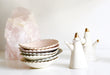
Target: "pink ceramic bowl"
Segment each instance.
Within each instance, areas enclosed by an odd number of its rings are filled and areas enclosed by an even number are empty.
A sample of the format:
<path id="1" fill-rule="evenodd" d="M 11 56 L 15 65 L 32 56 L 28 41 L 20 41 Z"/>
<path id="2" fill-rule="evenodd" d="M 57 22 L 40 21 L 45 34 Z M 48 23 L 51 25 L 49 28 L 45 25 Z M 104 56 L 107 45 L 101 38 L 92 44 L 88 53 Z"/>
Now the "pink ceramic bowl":
<path id="1" fill-rule="evenodd" d="M 49 49 L 43 49 L 45 50 L 41 49 L 43 50 L 38 50 L 26 49 L 20 47 L 20 49 L 19 47 L 20 51 L 28 53 L 36 53 L 43 52 L 41 53 L 49 52 L 55 50 L 59 48 L 59 44 L 53 47 L 47 48 Z"/>
<path id="2" fill-rule="evenodd" d="M 58 40 L 52 39 L 42 39 L 44 40 L 39 40 L 27 43 L 21 44 L 19 44 L 20 47 L 24 49 L 31 50 L 44 50 L 57 46 L 59 44 Z"/>

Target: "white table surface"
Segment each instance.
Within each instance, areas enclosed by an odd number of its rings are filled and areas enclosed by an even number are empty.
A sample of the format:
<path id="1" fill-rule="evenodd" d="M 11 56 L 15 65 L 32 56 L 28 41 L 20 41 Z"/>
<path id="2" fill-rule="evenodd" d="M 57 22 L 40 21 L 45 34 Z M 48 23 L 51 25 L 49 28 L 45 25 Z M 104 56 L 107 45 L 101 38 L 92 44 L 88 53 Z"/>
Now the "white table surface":
<path id="1" fill-rule="evenodd" d="M 68 50 L 63 50 L 63 52 L 57 60 L 50 66 L 46 68 L 42 69 L 32 69 L 28 67 L 22 63 L 18 61 L 8 61 L 4 60 L 4 53 L 2 50 L 0 53 L 0 75 L 62 75 L 60 74 L 65 75 L 110 75 L 110 50 L 108 49 L 104 49 L 102 50 L 97 50 L 96 55 L 97 53 L 97 60 L 94 62 L 89 63 L 89 67 L 86 69 L 69 69 L 68 65 L 69 67 L 70 51 Z"/>

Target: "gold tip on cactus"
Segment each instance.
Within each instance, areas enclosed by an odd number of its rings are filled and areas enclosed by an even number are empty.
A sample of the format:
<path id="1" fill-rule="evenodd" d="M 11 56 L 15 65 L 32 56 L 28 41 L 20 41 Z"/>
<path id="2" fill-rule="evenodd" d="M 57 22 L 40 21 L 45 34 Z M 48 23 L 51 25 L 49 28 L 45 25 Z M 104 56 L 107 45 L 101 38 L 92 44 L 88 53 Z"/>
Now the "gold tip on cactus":
<path id="1" fill-rule="evenodd" d="M 75 32 L 75 37 L 73 38 L 78 38 L 79 37 L 77 32 L 76 34 Z"/>
<path id="2" fill-rule="evenodd" d="M 88 28 L 85 28 L 85 32 L 89 32 Z"/>
<path id="3" fill-rule="evenodd" d="M 99 39 L 96 41 L 99 42 Z"/>

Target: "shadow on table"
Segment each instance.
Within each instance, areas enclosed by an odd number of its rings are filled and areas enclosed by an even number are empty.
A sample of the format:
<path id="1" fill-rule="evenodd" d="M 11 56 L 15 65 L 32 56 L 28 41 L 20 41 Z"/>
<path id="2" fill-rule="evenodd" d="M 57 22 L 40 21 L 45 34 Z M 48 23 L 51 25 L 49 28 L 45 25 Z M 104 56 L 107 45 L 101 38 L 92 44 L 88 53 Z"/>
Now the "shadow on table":
<path id="1" fill-rule="evenodd" d="M 1 60 L 0 63 L 0 68 L 3 67 L 1 68 L 5 68 L 18 69 L 29 69 L 29 67 L 28 67 L 21 62 L 17 60 Z"/>
<path id="2" fill-rule="evenodd" d="M 99 62 L 103 62 L 110 63 L 110 57 L 97 57 L 97 60 L 95 61 Z"/>
<path id="3" fill-rule="evenodd" d="M 68 64 L 58 63 L 59 64 L 55 63 L 57 64 L 53 64 L 53 66 L 65 68 L 69 68 L 69 65 Z"/>

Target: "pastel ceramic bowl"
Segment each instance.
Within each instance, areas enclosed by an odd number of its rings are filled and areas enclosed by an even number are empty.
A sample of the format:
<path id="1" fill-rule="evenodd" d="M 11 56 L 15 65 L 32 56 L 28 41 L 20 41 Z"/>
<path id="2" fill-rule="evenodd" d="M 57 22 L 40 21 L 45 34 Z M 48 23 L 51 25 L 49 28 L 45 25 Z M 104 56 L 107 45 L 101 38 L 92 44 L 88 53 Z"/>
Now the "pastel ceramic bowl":
<path id="1" fill-rule="evenodd" d="M 56 49 L 56 50 L 50 52 L 38 53 L 28 53 L 22 52 L 21 55 L 25 58 L 29 60 L 33 60 L 46 58 L 50 57 L 56 54 L 59 50 L 60 49 Z"/>
<path id="2" fill-rule="evenodd" d="M 49 49 L 58 45 L 58 41 L 54 39 L 42 39 L 44 40 L 39 40 L 27 43 L 21 44 L 19 44 L 20 47 L 25 49 L 32 50 L 44 50 Z"/>
<path id="3" fill-rule="evenodd" d="M 50 57 L 44 59 L 32 60 L 22 59 L 21 61 L 25 64 L 33 68 L 44 68 L 50 65 L 50 63 L 51 65 L 53 61 L 58 58 L 58 56 L 62 51 L 62 49 L 59 49 L 57 53 L 54 55 Z"/>
<path id="4" fill-rule="evenodd" d="M 42 52 L 47 52 L 52 51 L 59 48 L 59 44 L 58 44 L 55 46 L 51 47 L 47 49 L 41 50 L 29 49 L 25 49 L 21 47 L 20 46 L 20 51 L 25 52 L 31 53 Z"/>

